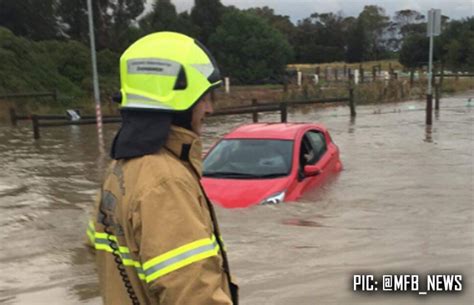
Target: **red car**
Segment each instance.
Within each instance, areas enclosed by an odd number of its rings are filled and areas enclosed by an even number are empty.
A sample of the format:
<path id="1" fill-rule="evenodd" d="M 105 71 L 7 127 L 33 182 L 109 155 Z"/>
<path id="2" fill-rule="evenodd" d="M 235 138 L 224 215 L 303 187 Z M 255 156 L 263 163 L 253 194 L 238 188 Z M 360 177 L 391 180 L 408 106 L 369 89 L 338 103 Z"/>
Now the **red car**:
<path id="1" fill-rule="evenodd" d="M 319 185 L 331 175 L 342 169 L 338 148 L 333 142 L 326 128 L 319 124 L 293 123 L 259 123 L 240 126 L 226 135 L 216 144 L 212 147 L 205 157 L 202 183 L 208 195 L 212 202 L 226 208 L 243 208 L 261 204 L 273 204 L 285 201 L 293 201 L 300 197 L 304 192 Z"/>

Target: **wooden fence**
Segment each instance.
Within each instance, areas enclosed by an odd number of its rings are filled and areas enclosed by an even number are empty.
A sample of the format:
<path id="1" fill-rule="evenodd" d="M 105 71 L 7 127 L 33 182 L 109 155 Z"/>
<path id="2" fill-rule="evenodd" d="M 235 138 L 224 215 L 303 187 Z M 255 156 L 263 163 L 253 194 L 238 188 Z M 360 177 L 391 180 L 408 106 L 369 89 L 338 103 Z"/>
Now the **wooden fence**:
<path id="1" fill-rule="evenodd" d="M 353 118 L 356 114 L 353 89 L 349 89 L 349 96 L 342 97 L 319 99 L 295 100 L 280 102 L 259 102 L 255 99 L 252 100 L 252 104 L 247 106 L 231 107 L 217 110 L 209 116 L 215 117 L 220 116 L 247 114 L 252 114 L 252 118 L 253 122 L 258 122 L 258 113 L 275 112 L 280 112 L 280 118 L 281 122 L 288 122 L 288 108 L 304 105 L 331 103 L 346 103 L 350 108 L 350 113 Z M 12 125 L 16 126 L 18 121 L 27 120 L 32 122 L 34 139 L 40 139 L 40 128 L 76 125 L 83 125 L 96 124 L 96 120 L 95 116 L 82 116 L 80 120 L 72 121 L 65 115 L 39 115 L 35 114 L 29 115 L 18 115 L 14 108 L 10 108 L 10 116 Z M 121 122 L 121 116 L 103 116 L 103 124 Z"/>

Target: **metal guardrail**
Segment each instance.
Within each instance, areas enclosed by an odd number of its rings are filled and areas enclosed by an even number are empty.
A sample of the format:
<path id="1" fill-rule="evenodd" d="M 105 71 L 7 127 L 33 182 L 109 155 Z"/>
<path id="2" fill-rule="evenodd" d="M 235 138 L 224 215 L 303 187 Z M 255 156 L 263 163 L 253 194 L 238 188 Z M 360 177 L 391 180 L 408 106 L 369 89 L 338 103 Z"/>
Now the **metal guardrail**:
<path id="1" fill-rule="evenodd" d="M 457 78 L 464 77 L 474 77 L 474 74 L 464 74 L 458 73 L 460 74 L 436 74 L 433 76 L 438 77 L 453 77 Z"/>
<path id="2" fill-rule="evenodd" d="M 234 107 L 230 107 L 218 110 L 211 114 L 212 117 L 243 114 L 252 114 L 253 118 L 253 122 L 258 122 L 258 113 L 267 112 L 280 112 L 281 122 L 287 122 L 288 114 L 288 108 L 303 105 L 344 102 L 349 104 L 351 111 L 351 116 L 356 116 L 353 94 L 353 89 L 350 89 L 348 97 L 317 99 L 297 100 L 281 102 L 277 103 L 273 102 L 258 103 L 256 99 L 252 100 L 252 105 Z M 17 115 L 14 108 L 10 108 L 10 116 L 12 125 L 16 126 L 18 121 L 23 120 L 31 120 L 33 125 L 34 139 L 40 139 L 40 128 L 49 127 L 57 127 L 75 125 L 83 125 L 96 124 L 96 120 L 95 116 L 81 116 L 81 120 L 71 120 L 67 115 Z M 103 123 L 118 123 L 122 121 L 120 116 L 103 116 Z"/>

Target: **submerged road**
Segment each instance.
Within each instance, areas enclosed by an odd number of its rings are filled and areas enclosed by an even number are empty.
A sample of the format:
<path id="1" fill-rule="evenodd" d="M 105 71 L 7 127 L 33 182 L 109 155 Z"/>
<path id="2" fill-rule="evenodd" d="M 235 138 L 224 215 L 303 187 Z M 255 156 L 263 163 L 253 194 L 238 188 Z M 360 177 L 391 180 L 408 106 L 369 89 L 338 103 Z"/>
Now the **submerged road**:
<path id="1" fill-rule="evenodd" d="M 328 127 L 335 142 L 340 147 L 344 170 L 334 180 L 307 194 L 297 202 L 272 206 L 260 206 L 244 210 L 217 209 L 232 268 L 241 288 L 241 305 L 338 304 L 471 304 L 474 297 L 474 232 L 473 227 L 474 205 L 474 101 L 468 103 L 468 97 L 474 98 L 474 91 L 443 99 L 441 111 L 435 115 L 433 128 L 426 128 L 424 124 L 424 102 L 418 101 L 357 107 L 358 117 L 351 122 L 348 107 L 303 108 L 289 114 L 289 122 L 303 121 L 323 123 Z M 34 142 L 30 125 L 22 124 L 16 128 L 0 125 L 0 304 L 62 304 L 101 304 L 93 256 L 83 245 L 88 214 L 108 159 L 98 155 L 95 126 L 76 126 L 42 129 L 42 140 Z M 352 274 L 367 273 L 376 275 L 406 273 L 424 275 L 432 273 L 457 273 L 463 275 L 463 292 L 422 296 L 414 293 L 361 293 L 352 291 Z M 236 126 L 252 120 L 249 115 L 209 119 L 204 136 L 205 148 Z M 110 143 L 118 125 L 106 125 L 105 138 Z M 278 121 L 279 113 L 259 117 L 261 121 Z"/>

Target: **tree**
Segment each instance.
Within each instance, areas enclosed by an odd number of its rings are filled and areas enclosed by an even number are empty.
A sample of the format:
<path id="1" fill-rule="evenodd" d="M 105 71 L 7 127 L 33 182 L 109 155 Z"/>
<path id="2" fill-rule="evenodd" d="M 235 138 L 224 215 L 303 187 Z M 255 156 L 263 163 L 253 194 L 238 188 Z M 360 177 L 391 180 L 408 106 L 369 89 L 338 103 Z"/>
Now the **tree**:
<path id="1" fill-rule="evenodd" d="M 367 59 L 367 48 L 368 50 L 367 41 L 367 34 L 363 20 L 357 20 L 350 30 L 347 42 L 346 61 L 350 63 L 357 62 L 361 62 Z"/>
<path id="2" fill-rule="evenodd" d="M 399 62 L 406 67 L 412 69 L 420 67 L 427 64 L 428 60 L 429 41 L 426 35 L 415 33 L 405 38 L 403 42 L 399 55 Z"/>
<path id="3" fill-rule="evenodd" d="M 414 10 L 406 9 L 402 10 L 396 11 L 394 16 L 393 21 L 390 25 L 388 30 L 390 34 L 389 44 L 391 49 L 397 51 L 400 49 L 402 41 L 409 35 L 414 33 L 418 33 L 423 34 L 426 30 L 426 25 L 424 22 L 425 16 Z"/>
<path id="4" fill-rule="evenodd" d="M 254 83 L 262 79 L 280 75 L 284 72 L 286 65 L 291 58 L 292 52 L 291 48 L 284 36 L 278 31 L 270 26 L 268 23 L 252 13 L 230 10 L 223 16 L 222 23 L 210 38 L 210 47 L 212 52 L 216 57 L 224 75 L 230 76 L 242 83 Z"/>
<path id="5" fill-rule="evenodd" d="M 0 26 L 3 26 L 9 29 L 17 35 L 23 36 L 35 40 L 53 39 L 59 37 L 59 31 L 55 16 L 55 0 L 43 0 L 39 1 L 31 0 L 0 0 Z"/>
<path id="6" fill-rule="evenodd" d="M 195 0 L 195 4 L 191 11 L 191 19 L 193 23 L 199 28 L 199 34 L 198 38 L 202 43 L 207 44 L 210 36 L 215 32 L 216 28 L 220 25 L 224 7 L 220 1 L 221 0 Z"/>
<path id="7" fill-rule="evenodd" d="M 313 13 L 310 17 L 298 22 L 294 35 L 291 41 L 295 48 L 297 62 L 308 62 L 317 63 L 324 62 L 339 61 L 344 59 L 344 52 L 346 41 L 347 20 L 341 14 L 325 13 Z"/>
<path id="8" fill-rule="evenodd" d="M 262 7 L 251 8 L 246 11 L 254 14 L 264 19 L 273 27 L 281 32 L 287 39 L 289 42 L 295 31 L 295 27 L 291 21 L 289 16 L 279 15 L 275 14 L 274 10 L 266 6 Z"/>
<path id="9" fill-rule="evenodd" d="M 144 34 L 160 31 L 173 31 L 185 34 L 191 37 L 198 37 L 199 33 L 199 28 L 195 25 L 194 25 L 188 12 L 184 12 L 177 14 L 175 6 L 171 2 L 170 0 L 156 0 L 153 6 L 153 10 L 144 16 L 139 23 Z"/>
<path id="10" fill-rule="evenodd" d="M 64 33 L 70 38 L 87 44 L 89 30 L 88 25 L 86 0 L 69 1 L 65 0 L 60 0 L 58 6 L 58 15 L 62 24 L 62 28 Z M 94 19 L 97 20 L 98 19 L 98 15 L 96 10 L 94 10 Z"/>
<path id="11" fill-rule="evenodd" d="M 444 25 L 443 28 L 442 34 L 436 42 L 437 50 L 440 54 L 441 59 L 449 69 L 456 71 L 461 71 L 465 70 L 472 71 L 474 70 L 474 17 L 473 17 L 462 20 L 454 20 Z"/>
<path id="12" fill-rule="evenodd" d="M 121 51 L 127 46 L 130 35 L 130 28 L 137 17 L 143 12 L 145 0 L 92 0 L 94 25 L 98 50 L 99 49 L 109 48 L 115 51 Z M 84 43 L 88 43 L 88 31 L 87 0 L 78 0 L 74 1 L 68 0 L 59 0 L 58 13 L 59 17 L 63 25 L 63 31 L 69 38 L 80 41 Z"/>
<path id="13" fill-rule="evenodd" d="M 153 6 L 153 10 L 144 17 L 139 22 L 140 26 L 146 34 L 158 31 L 174 31 L 178 23 L 178 17 L 175 6 L 171 2 L 171 0 L 156 0 Z"/>
<path id="14" fill-rule="evenodd" d="M 295 28 L 295 32 L 291 40 L 291 44 L 293 45 L 295 52 L 295 59 L 297 63 L 306 63 L 315 62 L 318 60 L 314 57 L 317 53 L 313 50 L 317 40 L 317 31 L 314 24 L 311 20 L 311 18 L 306 18 L 302 20 L 299 20 Z"/>
<path id="15" fill-rule="evenodd" d="M 359 15 L 358 18 L 363 24 L 366 33 L 367 41 L 367 60 L 377 60 L 382 59 L 386 57 L 388 48 L 387 43 L 385 38 L 387 29 L 389 24 L 389 17 L 385 15 L 385 10 L 379 6 L 373 5 L 367 5 Z"/>
<path id="16" fill-rule="evenodd" d="M 187 35 L 191 37 L 196 38 L 199 36 L 200 30 L 198 26 L 193 23 L 191 17 L 189 13 L 185 11 L 179 14 L 178 15 L 178 19 L 176 28 L 176 31 Z"/>
<path id="17" fill-rule="evenodd" d="M 468 50 L 468 55 L 466 61 L 466 69 L 471 72 L 474 72 L 474 35 L 471 34 L 471 37 L 467 40 L 466 47 Z"/>
<path id="18" fill-rule="evenodd" d="M 408 34 L 412 32 L 413 28 L 411 25 L 418 24 L 424 22 L 425 16 L 417 11 L 415 10 L 406 9 L 404 10 L 400 10 L 395 12 L 394 18 L 394 22 L 396 25 L 402 38 L 406 36 Z"/>
<path id="19" fill-rule="evenodd" d="M 108 48 L 118 51 L 122 51 L 127 45 L 128 47 L 130 41 L 128 41 L 129 35 L 129 29 L 133 24 L 136 19 L 144 10 L 144 6 L 145 0 L 113 0 L 107 8 L 112 14 L 110 30 L 109 44 Z M 105 14 L 109 13 L 106 10 Z"/>
<path id="20" fill-rule="evenodd" d="M 461 42 L 460 41 L 456 39 L 452 39 L 448 45 L 444 46 L 444 55 L 443 59 L 446 64 L 446 66 L 452 70 L 456 71 L 462 69 L 462 64 L 460 63 L 463 63 L 465 58 L 464 49 Z"/>

